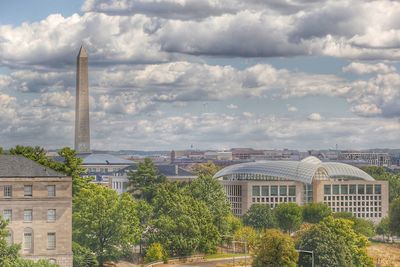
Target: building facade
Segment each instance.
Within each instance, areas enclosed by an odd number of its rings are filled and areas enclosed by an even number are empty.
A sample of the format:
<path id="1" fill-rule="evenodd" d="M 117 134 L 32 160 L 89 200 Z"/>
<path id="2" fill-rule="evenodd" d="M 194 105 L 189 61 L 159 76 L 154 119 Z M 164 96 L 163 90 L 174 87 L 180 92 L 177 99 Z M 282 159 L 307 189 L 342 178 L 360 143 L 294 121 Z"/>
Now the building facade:
<path id="1" fill-rule="evenodd" d="M 366 162 L 365 166 L 366 165 L 373 166 L 379 166 L 390 167 L 391 163 L 391 157 L 389 153 L 366 152 L 356 152 L 352 151 L 348 152 L 344 151 L 339 153 L 338 158 L 339 161 L 343 161 L 347 160 L 350 161 L 354 161 L 361 160 Z"/>
<path id="2" fill-rule="evenodd" d="M 377 223 L 387 215 L 389 206 L 388 202 L 389 190 L 387 181 L 377 181 L 363 171 L 353 166 L 341 163 L 331 162 L 321 162 L 318 158 L 308 157 L 301 161 L 269 161 L 245 163 L 228 166 L 217 173 L 214 177 L 219 179 L 225 190 L 232 207 L 233 214 L 241 217 L 254 204 L 265 204 L 273 208 L 281 203 L 294 202 L 300 205 L 316 202 L 326 203 L 334 212 L 351 212 L 355 217 L 367 219 Z"/>
<path id="3" fill-rule="evenodd" d="M 7 230 L 9 230 L 8 243 L 21 244 L 21 253 L 22 257 L 34 260 L 45 259 L 58 264 L 62 267 L 72 267 L 72 178 L 49 169 L 21 156 L 9 156 L 4 155 L 0 157 L 0 212 L 4 219 L 8 220 Z"/>

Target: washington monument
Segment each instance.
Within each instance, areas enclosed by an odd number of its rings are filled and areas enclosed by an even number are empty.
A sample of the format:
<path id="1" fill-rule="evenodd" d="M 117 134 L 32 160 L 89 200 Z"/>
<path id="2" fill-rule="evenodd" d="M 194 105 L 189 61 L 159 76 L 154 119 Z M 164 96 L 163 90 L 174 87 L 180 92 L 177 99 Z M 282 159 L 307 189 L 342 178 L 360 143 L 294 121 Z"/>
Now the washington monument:
<path id="1" fill-rule="evenodd" d="M 89 110 L 89 99 L 88 76 L 88 56 L 83 46 L 82 46 L 77 57 L 76 93 L 75 126 L 75 149 L 77 153 L 90 153 L 90 133 Z"/>

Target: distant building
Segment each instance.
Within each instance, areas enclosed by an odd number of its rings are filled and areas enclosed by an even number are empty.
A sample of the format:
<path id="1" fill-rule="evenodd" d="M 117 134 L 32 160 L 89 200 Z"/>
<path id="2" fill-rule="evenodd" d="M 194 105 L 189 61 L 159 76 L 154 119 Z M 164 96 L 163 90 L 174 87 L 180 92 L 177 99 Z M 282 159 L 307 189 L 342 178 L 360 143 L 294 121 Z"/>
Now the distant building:
<path id="1" fill-rule="evenodd" d="M 206 151 L 204 154 L 204 159 L 209 160 L 224 160 L 229 161 L 233 159 L 232 152 L 230 151 Z"/>
<path id="2" fill-rule="evenodd" d="M 160 173 L 166 176 L 167 181 L 174 182 L 189 182 L 197 178 L 197 175 L 190 172 L 181 168 L 177 165 L 173 164 L 161 164 L 156 166 Z M 128 176 L 129 172 L 134 172 L 138 169 L 136 165 L 132 165 L 116 172 L 111 175 L 107 175 L 105 178 L 108 185 L 110 187 L 116 191 L 120 194 L 127 192 L 128 188 Z"/>
<path id="3" fill-rule="evenodd" d="M 351 161 L 364 161 L 368 164 L 365 165 L 374 166 L 379 166 L 390 167 L 391 163 L 391 158 L 390 154 L 386 153 L 368 152 L 344 152 L 344 151 L 339 153 L 338 160 L 341 161 L 346 161 L 350 162 Z"/>
<path id="4" fill-rule="evenodd" d="M 281 203 L 294 202 L 300 205 L 316 202 L 326 203 L 334 212 L 349 212 L 359 218 L 368 219 L 376 223 L 388 214 L 388 202 L 389 190 L 387 181 L 377 181 L 360 169 L 350 165 L 334 162 L 323 162 L 312 156 L 299 161 L 268 161 L 244 163 L 229 166 L 219 171 L 214 177 L 219 179 L 225 190 L 235 215 L 242 216 L 254 203 L 269 205 L 272 209 Z"/>
<path id="5" fill-rule="evenodd" d="M 9 221 L 7 228 L 9 232 L 8 243 L 21 244 L 21 254 L 23 258 L 36 260 L 41 259 L 45 259 L 58 264 L 62 267 L 72 267 L 72 179 L 21 156 L 0 155 L 0 211 L 4 219 Z"/>
<path id="6" fill-rule="evenodd" d="M 236 160 L 249 160 L 254 158 L 258 156 L 264 156 L 264 151 L 262 150 L 257 150 L 250 148 L 232 148 L 231 150 L 233 159 Z"/>

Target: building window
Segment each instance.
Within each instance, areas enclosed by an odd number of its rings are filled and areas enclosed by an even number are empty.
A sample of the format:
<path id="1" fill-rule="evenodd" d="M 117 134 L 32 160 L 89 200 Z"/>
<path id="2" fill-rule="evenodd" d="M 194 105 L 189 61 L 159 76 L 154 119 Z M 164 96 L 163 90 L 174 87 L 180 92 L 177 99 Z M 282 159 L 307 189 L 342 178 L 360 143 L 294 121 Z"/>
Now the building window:
<path id="1" fill-rule="evenodd" d="M 296 196 L 296 186 L 289 186 L 289 196 Z"/>
<path id="2" fill-rule="evenodd" d="M 381 194 L 381 185 L 377 184 L 375 186 L 375 194 Z M 375 198 L 376 200 L 376 197 Z"/>
<path id="3" fill-rule="evenodd" d="M 56 209 L 48 209 L 47 214 L 47 220 L 48 222 L 52 222 L 56 221 Z"/>
<path id="4" fill-rule="evenodd" d="M 24 185 L 24 196 L 27 197 L 32 197 L 32 185 Z"/>
<path id="5" fill-rule="evenodd" d="M 280 186 L 279 189 L 280 196 L 286 196 L 287 194 L 287 186 Z"/>
<path id="6" fill-rule="evenodd" d="M 47 236 L 47 249 L 55 249 L 56 247 L 56 233 L 48 233 Z"/>
<path id="7" fill-rule="evenodd" d="M 32 222 L 33 213 L 32 209 L 28 209 L 24 210 L 24 222 Z"/>
<path id="8" fill-rule="evenodd" d="M 7 229 L 8 232 L 7 233 L 6 241 L 9 246 L 11 246 L 13 243 L 13 233 L 11 229 Z"/>
<path id="9" fill-rule="evenodd" d="M 341 194 L 348 194 L 348 185 L 341 185 Z"/>
<path id="10" fill-rule="evenodd" d="M 253 196 L 260 196 L 260 186 L 253 186 L 252 188 L 252 192 Z"/>
<path id="11" fill-rule="evenodd" d="M 262 192 L 262 196 L 269 196 L 269 186 L 262 186 L 261 188 Z"/>
<path id="12" fill-rule="evenodd" d="M 47 188 L 48 193 L 48 197 L 55 197 L 56 195 L 56 186 L 54 185 L 48 185 Z"/>
<path id="13" fill-rule="evenodd" d="M 351 184 L 349 187 L 349 194 L 356 194 L 356 185 L 355 184 Z"/>
<path id="14" fill-rule="evenodd" d="M 339 185 L 333 185 L 333 194 L 339 194 Z"/>
<path id="15" fill-rule="evenodd" d="M 33 248 L 33 234 L 32 229 L 29 228 L 24 230 L 24 241 L 23 239 L 24 246 L 23 246 L 25 251 L 29 251 L 32 252 Z"/>
<path id="16" fill-rule="evenodd" d="M 359 184 L 358 187 L 358 194 L 364 194 L 365 192 L 365 185 L 363 185 Z"/>
<path id="17" fill-rule="evenodd" d="M 331 193 L 331 185 L 324 185 L 324 194 L 326 195 L 330 195 Z"/>
<path id="18" fill-rule="evenodd" d="M 271 186 L 271 193 L 270 191 L 271 196 L 277 196 L 278 194 L 278 186 Z"/>
<path id="19" fill-rule="evenodd" d="M 5 209 L 3 212 L 3 219 L 5 220 L 12 221 L 12 210 L 10 209 Z"/>
<path id="20" fill-rule="evenodd" d="M 366 194 L 373 194 L 373 185 L 372 184 L 368 184 L 367 186 L 366 184 Z"/>
<path id="21" fill-rule="evenodd" d="M 50 259 L 48 260 L 50 264 L 57 264 L 57 263 L 56 259 Z"/>
<path id="22" fill-rule="evenodd" d="M 5 185 L 4 188 L 4 196 L 5 198 L 9 198 L 12 197 L 12 185 Z"/>

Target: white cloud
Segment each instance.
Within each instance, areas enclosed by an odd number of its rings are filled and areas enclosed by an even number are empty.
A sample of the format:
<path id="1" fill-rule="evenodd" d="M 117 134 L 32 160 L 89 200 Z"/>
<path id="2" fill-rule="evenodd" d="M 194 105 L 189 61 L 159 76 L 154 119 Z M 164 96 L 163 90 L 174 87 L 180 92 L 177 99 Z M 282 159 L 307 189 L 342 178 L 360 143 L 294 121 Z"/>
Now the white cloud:
<path id="1" fill-rule="evenodd" d="M 228 104 L 226 107 L 229 109 L 238 109 L 238 106 L 234 104 L 230 103 L 232 104 Z"/>
<path id="2" fill-rule="evenodd" d="M 360 75 L 364 74 L 377 73 L 386 73 L 395 72 L 396 68 L 390 65 L 389 65 L 382 63 L 371 64 L 359 62 L 353 62 L 348 65 L 342 68 L 343 71 L 346 72 L 354 73 Z"/>
<path id="3" fill-rule="evenodd" d="M 311 113 L 308 117 L 309 120 L 312 121 L 321 121 L 322 117 L 319 113 Z"/>
<path id="4" fill-rule="evenodd" d="M 287 106 L 287 110 L 290 112 L 297 112 L 298 110 L 299 109 L 294 106 L 288 105 Z"/>

